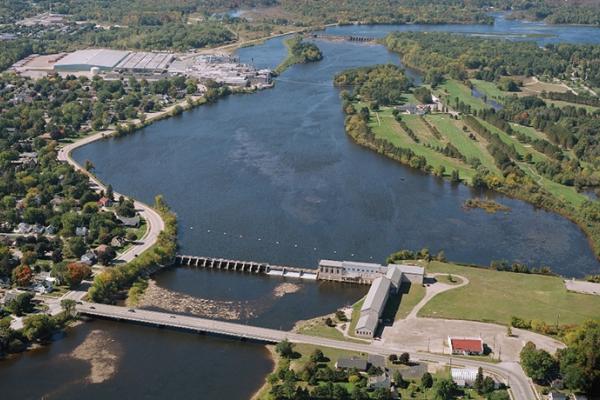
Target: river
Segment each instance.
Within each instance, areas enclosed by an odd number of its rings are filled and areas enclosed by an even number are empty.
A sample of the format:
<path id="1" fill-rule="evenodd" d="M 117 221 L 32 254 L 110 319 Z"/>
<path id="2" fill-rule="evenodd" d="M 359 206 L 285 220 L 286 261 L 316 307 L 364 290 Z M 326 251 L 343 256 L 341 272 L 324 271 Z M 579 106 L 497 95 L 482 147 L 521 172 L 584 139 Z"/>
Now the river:
<path id="1" fill-rule="evenodd" d="M 486 264 L 497 258 L 524 262 L 532 266 L 548 265 L 566 276 L 580 276 L 600 269 L 583 233 L 572 223 L 558 215 L 539 210 L 526 203 L 491 193 L 485 193 L 513 210 L 509 213 L 487 214 L 480 210 L 463 211 L 462 202 L 476 194 L 471 189 L 411 170 L 352 143 L 345 134 L 338 90 L 332 86 L 332 75 L 348 67 L 400 61 L 382 46 L 318 41 L 325 57 L 320 63 L 293 66 L 278 79 L 275 88 L 254 94 L 233 96 L 155 124 L 127 137 L 94 143 L 74 152 L 77 161 L 92 160 L 98 176 L 117 190 L 149 203 L 160 193 L 178 215 L 181 253 L 242 259 L 314 268 L 320 258 L 384 262 L 386 256 L 397 249 L 429 247 L 433 252 L 443 249 L 450 260 Z M 77 328 L 51 346 L 0 363 L 0 385 L 6 398 L 52 398 L 163 397 L 217 399 L 241 399 L 249 397 L 261 384 L 272 365 L 264 346 L 96 320 Z M 298 285 L 294 293 L 277 294 L 281 279 L 179 268 L 156 276 L 159 287 L 202 299 L 233 303 L 244 323 L 287 329 L 296 321 L 330 312 L 361 297 L 367 289 L 333 284 L 286 281 Z M 392 30 L 438 30 L 490 35 L 506 34 L 517 41 L 532 33 L 541 44 L 552 41 L 583 42 L 600 41 L 597 28 L 558 26 L 509 21 L 499 17 L 495 26 L 349 26 L 329 28 L 327 33 L 381 36 Z M 69 355 L 87 340 L 92 342 L 96 331 L 104 332 L 114 349 L 114 375 L 102 383 L 89 383 L 90 363 Z M 242 60 L 273 68 L 284 58 L 286 50 L 281 38 L 238 51 Z"/>

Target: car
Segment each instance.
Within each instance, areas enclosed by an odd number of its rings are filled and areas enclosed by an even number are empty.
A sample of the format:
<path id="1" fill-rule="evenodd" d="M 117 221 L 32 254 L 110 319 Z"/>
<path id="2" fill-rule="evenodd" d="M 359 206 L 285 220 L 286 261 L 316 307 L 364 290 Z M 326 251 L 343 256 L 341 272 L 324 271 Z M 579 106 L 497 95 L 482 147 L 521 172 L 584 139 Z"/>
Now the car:
<path id="1" fill-rule="evenodd" d="M 133 312 L 134 314 L 135 310 L 133 309 L 128 309 L 129 312 Z"/>
<path id="2" fill-rule="evenodd" d="M 95 307 L 93 306 L 89 306 L 90 309 L 95 309 Z"/>
<path id="3" fill-rule="evenodd" d="M 170 318 L 175 319 L 176 317 L 174 315 L 170 315 Z"/>

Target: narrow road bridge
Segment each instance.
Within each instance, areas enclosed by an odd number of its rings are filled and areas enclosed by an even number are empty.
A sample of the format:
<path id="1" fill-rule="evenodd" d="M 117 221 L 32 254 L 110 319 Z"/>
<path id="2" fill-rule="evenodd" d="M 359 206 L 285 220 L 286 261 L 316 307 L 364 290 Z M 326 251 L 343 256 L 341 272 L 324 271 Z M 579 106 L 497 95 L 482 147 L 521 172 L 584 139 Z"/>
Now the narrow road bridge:
<path id="1" fill-rule="evenodd" d="M 276 343 L 286 339 L 293 343 L 302 343 L 322 347 L 328 347 L 357 352 L 372 354 L 388 355 L 402 353 L 403 349 L 388 345 L 384 348 L 380 343 L 374 342 L 370 344 L 331 339 L 266 328 L 189 316 L 100 304 L 83 302 L 76 305 L 76 310 L 83 315 L 160 327 L 166 327 L 200 333 L 205 333 L 265 343 Z M 515 363 L 507 363 L 493 364 L 481 361 L 458 358 L 445 355 L 420 352 L 410 352 L 411 360 L 447 364 L 472 368 L 482 367 L 486 371 L 509 385 L 514 399 L 519 400 L 527 400 L 536 399 L 528 380 L 519 365 Z"/>
<path id="2" fill-rule="evenodd" d="M 258 274 L 274 275 L 286 277 L 293 277 L 312 280 L 317 280 L 317 270 L 313 269 L 273 265 L 265 263 L 261 263 L 250 261 L 243 261 L 218 258 L 183 255 L 176 255 L 174 265 L 178 265 L 202 268 L 242 272 L 246 272 Z"/>
<path id="3" fill-rule="evenodd" d="M 378 40 L 373 37 L 351 35 L 347 36 L 338 35 L 322 34 L 315 33 L 311 35 L 312 38 L 317 39 L 327 40 L 340 41 L 363 42 L 372 42 Z"/>

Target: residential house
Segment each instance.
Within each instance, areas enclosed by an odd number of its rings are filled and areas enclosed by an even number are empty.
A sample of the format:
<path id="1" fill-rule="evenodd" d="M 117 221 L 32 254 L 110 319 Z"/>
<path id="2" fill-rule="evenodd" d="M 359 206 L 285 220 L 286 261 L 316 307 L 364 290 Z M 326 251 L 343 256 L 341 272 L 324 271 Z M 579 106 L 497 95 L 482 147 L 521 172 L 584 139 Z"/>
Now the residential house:
<path id="1" fill-rule="evenodd" d="M 112 206 L 113 202 L 110 198 L 103 196 L 105 197 L 100 198 L 97 203 L 99 207 L 108 207 Z"/>
<path id="2" fill-rule="evenodd" d="M 385 357 L 380 355 L 370 354 L 368 356 L 368 364 L 371 366 L 377 367 L 383 369 L 381 370 L 385 369 L 385 363 L 386 365 Z"/>
<path id="3" fill-rule="evenodd" d="M 140 216 L 138 215 L 133 216 L 135 217 L 124 217 L 117 215 L 118 220 L 121 221 L 122 224 L 127 227 L 138 227 L 140 224 Z"/>
<path id="4" fill-rule="evenodd" d="M 17 296 L 22 293 L 24 293 L 23 291 L 11 290 L 6 292 L 3 298 L 2 304 L 5 305 L 9 302 L 17 299 Z"/>
<path id="5" fill-rule="evenodd" d="M 76 227 L 75 232 L 76 236 L 84 237 L 86 236 L 88 232 L 88 228 L 86 227 Z"/>
<path id="6" fill-rule="evenodd" d="M 80 261 L 85 264 L 90 265 L 90 266 L 95 264 L 97 260 L 97 258 L 95 254 L 92 252 L 90 251 L 81 256 Z"/>
<path id="7" fill-rule="evenodd" d="M 383 374 L 375 376 L 369 376 L 368 379 L 367 386 L 371 389 L 375 390 L 376 389 L 385 388 L 383 389 L 389 390 L 391 386 L 391 380 L 389 375 L 386 371 Z"/>
<path id="8" fill-rule="evenodd" d="M 367 366 L 368 364 L 366 359 L 354 356 L 349 358 L 341 358 L 336 361 L 335 366 L 336 369 L 355 369 L 359 371 L 363 371 L 363 372 L 367 370 Z"/>
<path id="9" fill-rule="evenodd" d="M 124 238 L 120 237 L 113 237 L 110 244 L 113 248 L 118 248 L 123 246 L 126 242 L 126 241 Z"/>

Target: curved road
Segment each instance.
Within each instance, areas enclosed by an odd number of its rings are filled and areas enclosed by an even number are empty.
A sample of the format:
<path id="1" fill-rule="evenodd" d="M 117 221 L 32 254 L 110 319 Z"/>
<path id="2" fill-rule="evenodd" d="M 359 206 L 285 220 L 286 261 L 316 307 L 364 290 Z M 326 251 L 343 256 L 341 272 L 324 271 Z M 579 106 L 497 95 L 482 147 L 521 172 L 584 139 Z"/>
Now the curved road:
<path id="1" fill-rule="evenodd" d="M 146 220 L 147 226 L 147 230 L 144 236 L 124 252 L 118 255 L 115 259 L 124 262 L 128 262 L 132 260 L 138 255 L 147 250 L 156 243 L 159 234 L 165 227 L 164 222 L 159 214 L 151 207 L 141 202 L 134 199 L 134 206 L 142 218 Z M 106 191 L 106 186 L 98 179 L 86 170 L 71 157 L 71 152 L 77 148 L 110 136 L 113 131 L 104 131 L 86 137 L 66 145 L 59 149 L 57 157 L 59 161 L 67 162 L 77 170 L 87 175 L 92 183 L 92 187 L 98 191 L 102 190 Z M 117 198 L 122 195 L 115 192 L 114 194 Z"/>

